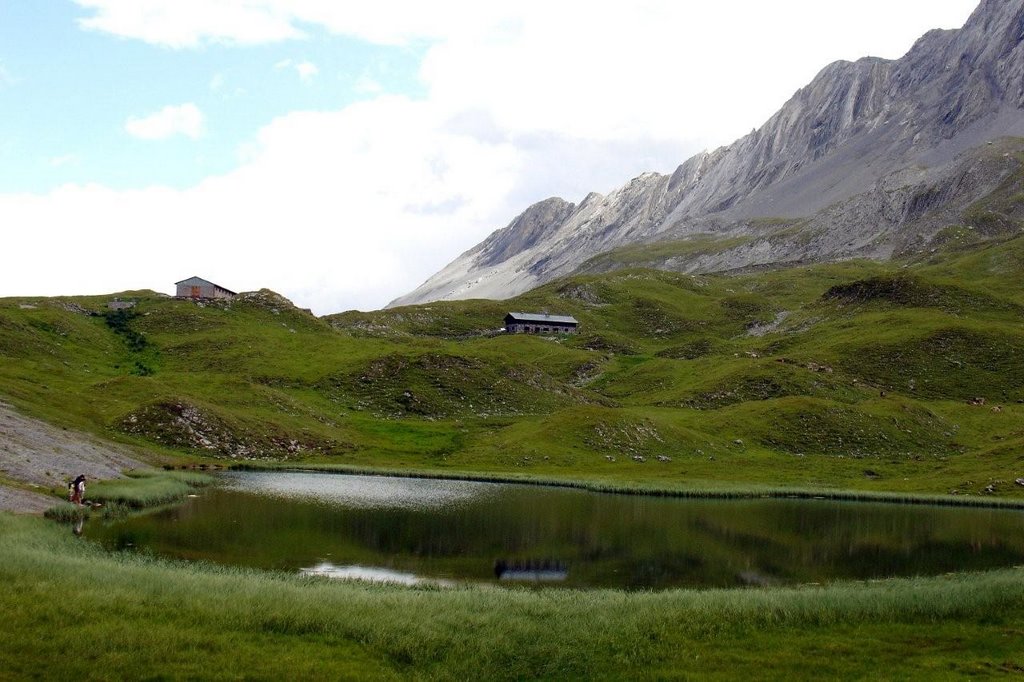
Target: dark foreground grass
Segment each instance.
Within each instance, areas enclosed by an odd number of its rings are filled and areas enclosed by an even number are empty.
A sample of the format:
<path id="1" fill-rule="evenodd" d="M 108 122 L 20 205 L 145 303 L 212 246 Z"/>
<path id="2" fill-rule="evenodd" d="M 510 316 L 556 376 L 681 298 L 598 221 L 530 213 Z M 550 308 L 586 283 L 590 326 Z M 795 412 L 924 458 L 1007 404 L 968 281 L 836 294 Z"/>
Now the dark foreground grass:
<path id="1" fill-rule="evenodd" d="M 979 574 L 806 588 L 635 593 L 600 591 L 408 588 L 336 583 L 275 573 L 186 564 L 133 555 L 111 555 L 46 520 L 0 515 L 0 610 L 4 615 L 4 635 L 0 640 L 0 670 L 4 679 L 219 678 L 288 679 L 401 678 L 452 679 L 599 678 L 863 677 L 897 679 L 972 674 L 1013 674 L 1024 668 L 1024 568 Z"/>

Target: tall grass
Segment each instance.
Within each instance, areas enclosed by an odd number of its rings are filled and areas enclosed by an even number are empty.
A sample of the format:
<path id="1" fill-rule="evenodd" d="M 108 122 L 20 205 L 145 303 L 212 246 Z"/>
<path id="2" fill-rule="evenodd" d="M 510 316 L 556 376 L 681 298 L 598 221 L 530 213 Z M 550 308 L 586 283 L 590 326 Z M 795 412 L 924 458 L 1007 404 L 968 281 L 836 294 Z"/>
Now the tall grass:
<path id="1" fill-rule="evenodd" d="M 712 677 L 806 675 L 812 655 L 815 676 L 921 676 L 930 671 L 947 675 L 978 665 L 1020 664 L 1019 640 L 1007 636 L 1024 615 L 1024 570 L 819 587 L 643 593 L 481 588 L 410 588 L 343 583 L 274 573 L 183 563 L 130 554 L 111 555 L 40 520 L 0 515 L 0 578 L 7 589 L 0 591 L 6 634 L 0 641 L 0 668 L 12 677 L 224 677 L 489 679 L 695 676 Z M 813 652 L 843 652 L 832 656 L 814 656 Z"/>
<path id="2" fill-rule="evenodd" d="M 73 523 L 85 519 L 88 515 L 88 508 L 68 502 L 62 502 L 48 509 L 44 513 L 44 517 L 63 523 Z"/>
<path id="3" fill-rule="evenodd" d="M 95 482 L 87 487 L 87 501 L 102 504 L 101 516 L 106 519 L 116 518 L 140 509 L 181 502 L 195 489 L 212 484 L 216 479 L 208 474 L 186 471 L 143 469 L 128 471 L 125 478 Z M 73 523 L 86 518 L 94 513 L 91 507 L 62 502 L 44 511 L 44 517 L 63 523 Z"/>
<path id="4" fill-rule="evenodd" d="M 136 509 L 178 502 L 184 499 L 196 488 L 211 484 L 215 479 L 211 476 L 197 472 L 156 470 L 136 470 L 128 473 L 126 478 L 101 481 L 89 487 L 88 492 L 89 499 L 107 504 L 111 503 L 123 505 Z"/>

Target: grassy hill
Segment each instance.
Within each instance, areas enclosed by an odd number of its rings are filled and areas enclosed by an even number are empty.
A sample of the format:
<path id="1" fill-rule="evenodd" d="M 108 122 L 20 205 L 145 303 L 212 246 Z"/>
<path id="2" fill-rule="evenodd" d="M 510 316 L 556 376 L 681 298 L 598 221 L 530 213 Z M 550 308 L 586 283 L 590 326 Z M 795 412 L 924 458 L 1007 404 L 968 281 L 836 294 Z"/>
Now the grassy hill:
<path id="1" fill-rule="evenodd" d="M 171 454 L 239 461 L 305 461 L 350 466 L 605 480 L 623 484 L 695 487 L 766 485 L 1024 497 L 1024 488 L 1013 483 L 1024 471 L 1024 237 L 966 247 L 956 238 L 924 260 L 891 263 L 850 262 L 731 276 L 697 276 L 637 269 L 564 278 L 512 300 L 454 302 L 316 318 L 270 291 L 247 293 L 229 302 L 184 302 L 146 291 L 117 294 L 138 304 L 128 311 L 107 311 L 108 297 L 0 299 L 0 398 L 49 421 Z M 576 315 L 583 331 L 578 337 L 547 338 L 496 334 L 508 309 Z"/>

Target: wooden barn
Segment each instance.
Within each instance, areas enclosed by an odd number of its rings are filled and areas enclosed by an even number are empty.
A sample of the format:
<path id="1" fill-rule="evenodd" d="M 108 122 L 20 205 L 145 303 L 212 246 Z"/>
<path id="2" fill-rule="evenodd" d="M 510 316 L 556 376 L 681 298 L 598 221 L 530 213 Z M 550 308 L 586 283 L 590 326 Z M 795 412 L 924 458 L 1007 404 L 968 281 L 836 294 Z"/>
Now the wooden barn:
<path id="1" fill-rule="evenodd" d="M 570 316 L 511 312 L 504 318 L 506 333 L 556 334 L 577 334 L 579 324 L 577 320 Z"/>
<path id="2" fill-rule="evenodd" d="M 236 293 L 202 278 L 194 276 L 176 283 L 176 295 L 178 298 L 201 299 L 230 299 L 237 295 Z"/>

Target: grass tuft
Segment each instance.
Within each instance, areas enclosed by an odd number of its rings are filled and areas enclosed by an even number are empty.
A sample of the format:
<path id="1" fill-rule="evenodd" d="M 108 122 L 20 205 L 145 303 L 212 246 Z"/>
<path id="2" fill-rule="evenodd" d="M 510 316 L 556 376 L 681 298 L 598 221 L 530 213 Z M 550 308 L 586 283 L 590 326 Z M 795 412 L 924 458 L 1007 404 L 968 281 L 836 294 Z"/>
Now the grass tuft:
<path id="1" fill-rule="evenodd" d="M 182 501 L 196 488 L 211 484 L 215 481 L 213 477 L 202 473 L 183 471 L 140 470 L 129 472 L 126 478 L 98 482 L 89 488 L 88 495 L 91 500 L 107 504 L 136 509 L 163 505 Z M 118 514 L 115 509 L 109 513 Z"/>
<path id="2" fill-rule="evenodd" d="M 44 511 L 44 516 L 49 519 L 62 523 L 72 523 L 83 520 L 89 516 L 89 508 L 67 502 L 62 502 Z"/>

